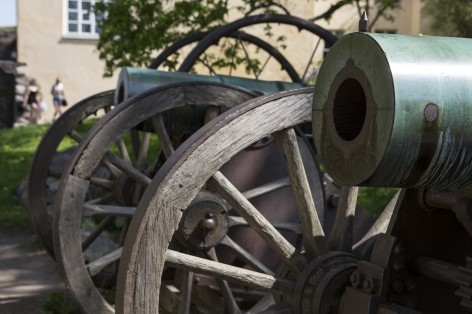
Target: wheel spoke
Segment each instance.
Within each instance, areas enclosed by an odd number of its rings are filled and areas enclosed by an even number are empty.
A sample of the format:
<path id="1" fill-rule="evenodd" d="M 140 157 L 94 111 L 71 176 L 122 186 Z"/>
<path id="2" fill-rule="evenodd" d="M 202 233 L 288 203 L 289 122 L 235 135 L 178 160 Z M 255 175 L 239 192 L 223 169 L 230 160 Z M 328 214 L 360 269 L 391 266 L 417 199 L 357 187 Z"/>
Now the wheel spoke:
<path id="1" fill-rule="evenodd" d="M 227 281 L 223 280 L 219 279 L 221 280 L 217 280 L 218 285 L 226 301 L 226 306 L 230 313 L 232 314 L 236 314 L 241 313 L 241 312 L 237 304 L 230 287 Z M 216 255 L 215 249 L 212 246 L 206 253 L 206 255 L 213 261 L 218 263 L 218 259 Z"/>
<path id="2" fill-rule="evenodd" d="M 113 188 L 114 182 L 110 180 L 98 177 L 93 177 L 93 175 L 90 179 L 90 183 L 94 185 L 102 187 L 107 189 L 110 190 Z"/>
<path id="3" fill-rule="evenodd" d="M 123 138 L 120 138 L 116 143 L 117 146 L 120 153 L 120 155 L 126 162 L 131 163 L 131 160 L 129 155 L 128 150 L 125 143 L 124 142 Z"/>
<path id="4" fill-rule="evenodd" d="M 212 106 L 210 105 L 206 107 L 205 116 L 204 122 L 205 124 L 217 117 L 219 114 L 219 108 L 216 106 Z"/>
<path id="5" fill-rule="evenodd" d="M 303 83 L 305 79 L 309 68 L 312 63 L 312 61 L 317 50 L 321 42 L 321 37 L 320 37 L 317 42 L 313 51 L 312 52 L 311 56 L 308 61 L 307 64 L 307 65 L 302 76 L 301 80 Z"/>
<path id="6" fill-rule="evenodd" d="M 281 295 L 288 295 L 292 293 L 294 288 L 294 283 L 291 281 L 256 272 L 233 266 L 216 262 L 171 250 L 167 250 L 166 255 L 166 264 L 175 268 L 202 274 L 236 283 L 254 288 L 272 292 Z"/>
<path id="7" fill-rule="evenodd" d="M 136 211 L 136 207 L 130 207 L 114 205 L 97 205 L 93 204 L 85 203 L 82 209 L 82 216 L 90 216 L 100 214 L 100 215 L 115 216 L 132 217 Z"/>
<path id="8" fill-rule="evenodd" d="M 147 132 L 143 133 L 143 137 L 139 150 L 136 163 L 136 167 L 139 169 L 144 169 L 146 164 L 146 158 L 148 153 L 151 135 L 151 133 Z"/>
<path id="9" fill-rule="evenodd" d="M 190 313 L 191 300 L 193 281 L 193 272 L 184 271 L 181 279 L 180 286 L 180 300 L 178 313 L 181 314 L 185 314 Z"/>
<path id="10" fill-rule="evenodd" d="M 336 214 L 333 230 L 329 237 L 329 243 L 330 249 L 347 252 L 351 252 L 353 243 L 353 226 L 359 187 L 342 187 L 341 194 Z"/>
<path id="11" fill-rule="evenodd" d="M 380 215 L 376 220 L 372 226 L 362 239 L 357 242 L 353 247 L 353 250 L 356 255 L 363 257 L 367 254 L 369 247 L 373 246 L 373 243 L 378 235 L 382 233 L 388 233 L 391 227 L 395 221 L 395 212 L 397 211 L 403 200 L 406 189 L 400 189 L 392 198 Z"/>
<path id="12" fill-rule="evenodd" d="M 220 244 L 225 246 L 232 250 L 237 256 L 245 262 L 256 270 L 272 276 L 275 274 L 262 263 L 251 254 L 227 236 L 226 236 L 221 240 Z"/>
<path id="13" fill-rule="evenodd" d="M 133 166 L 117 156 L 108 152 L 104 158 L 108 162 L 115 166 L 120 170 L 122 171 L 132 179 L 144 186 L 146 187 L 150 184 L 151 180 L 151 179 L 137 169 L 133 167 Z"/>
<path id="14" fill-rule="evenodd" d="M 275 301 L 272 294 L 266 294 L 264 297 L 245 313 L 247 314 L 260 313 L 265 310 L 269 307 L 275 304 Z"/>
<path id="15" fill-rule="evenodd" d="M 297 204 L 298 212 L 301 222 L 303 233 L 303 245 L 308 255 L 312 257 L 319 256 L 328 251 L 328 247 L 320 219 L 319 219 L 307 177 L 297 140 L 297 136 L 292 128 L 275 133 L 275 137 L 284 154 L 286 160 L 287 168 L 292 185 L 292 189 L 295 196 L 295 200 Z"/>
<path id="16" fill-rule="evenodd" d="M 108 193 L 106 194 L 101 196 L 94 199 L 89 200 L 85 203 L 90 204 L 96 204 L 105 203 L 113 200 L 113 195 L 112 193 Z"/>
<path id="17" fill-rule="evenodd" d="M 302 235 L 302 230 L 300 224 L 298 223 L 271 221 L 271 225 L 278 230 L 284 230 L 292 232 L 298 235 Z M 241 217 L 237 216 L 229 216 L 229 225 L 230 227 L 239 226 L 249 226 L 248 222 Z"/>
<path id="18" fill-rule="evenodd" d="M 72 129 L 68 133 L 69 137 L 75 141 L 76 143 L 80 143 L 82 140 L 82 136 L 76 131 Z"/>
<path id="19" fill-rule="evenodd" d="M 249 66 L 251 69 L 255 77 L 255 79 L 258 79 L 259 73 L 257 73 L 257 70 L 251 61 L 249 54 L 245 46 L 241 40 L 240 44 L 242 48 L 247 61 Z"/>
<path id="20" fill-rule="evenodd" d="M 52 177 L 58 179 L 60 179 L 62 175 L 62 173 L 56 170 L 51 167 L 48 170 L 48 177 Z"/>
<path id="21" fill-rule="evenodd" d="M 131 144 L 133 151 L 134 156 L 137 158 L 139 150 L 141 146 L 141 142 L 139 134 L 139 131 L 135 128 L 131 128 L 129 131 L 130 136 Z"/>
<path id="22" fill-rule="evenodd" d="M 290 186 L 290 181 L 288 177 L 283 177 L 285 178 L 278 179 L 268 183 L 260 186 L 253 189 L 248 190 L 242 193 L 244 197 L 248 199 L 248 200 L 276 190 L 282 188 L 289 186 Z"/>
<path id="23" fill-rule="evenodd" d="M 89 235 L 83 240 L 81 245 L 82 249 L 82 251 L 85 251 L 109 225 L 113 223 L 116 217 L 114 216 L 107 216 L 102 220 L 96 228 L 92 231 L 90 235 Z"/>
<path id="24" fill-rule="evenodd" d="M 121 248 L 115 250 L 96 260 L 87 264 L 86 267 L 90 275 L 90 276 L 94 276 L 97 274 L 104 268 L 119 260 L 121 256 L 122 252 L 122 248 L 120 247 Z"/>
<path id="25" fill-rule="evenodd" d="M 168 133 L 165 127 L 163 119 L 162 114 L 157 114 L 157 115 L 151 118 L 151 122 L 156 132 L 165 157 L 168 158 L 174 151 L 174 149 Z"/>
<path id="26" fill-rule="evenodd" d="M 307 263 L 303 255 L 295 249 L 293 245 L 286 240 L 267 220 L 220 172 L 217 172 L 212 176 L 216 183 L 216 189 L 223 197 L 249 224 L 268 244 L 282 259 L 285 265 L 293 271 L 298 273 Z"/>

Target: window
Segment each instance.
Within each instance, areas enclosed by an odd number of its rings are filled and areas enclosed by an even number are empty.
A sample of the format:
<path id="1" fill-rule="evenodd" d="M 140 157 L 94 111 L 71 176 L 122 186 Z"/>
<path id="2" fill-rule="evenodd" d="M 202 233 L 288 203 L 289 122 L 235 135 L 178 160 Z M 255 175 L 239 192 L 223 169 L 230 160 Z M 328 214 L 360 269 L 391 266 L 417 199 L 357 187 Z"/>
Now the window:
<path id="1" fill-rule="evenodd" d="M 96 1 L 101 1 L 99 0 L 67 0 L 67 18 L 66 35 L 67 37 L 96 39 L 100 31 L 96 22 L 103 17 L 101 16 L 96 16 L 93 11 L 93 7 Z"/>

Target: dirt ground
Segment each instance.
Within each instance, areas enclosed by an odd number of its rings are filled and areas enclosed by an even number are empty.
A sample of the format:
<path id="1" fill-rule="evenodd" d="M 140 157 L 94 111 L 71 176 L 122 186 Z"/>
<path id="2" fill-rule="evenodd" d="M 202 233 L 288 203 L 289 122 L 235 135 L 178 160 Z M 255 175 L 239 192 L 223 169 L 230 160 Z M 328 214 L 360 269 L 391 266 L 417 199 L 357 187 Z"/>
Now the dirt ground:
<path id="1" fill-rule="evenodd" d="M 34 246 L 35 239 L 34 235 L 18 233 L 8 233 L 0 231 L 0 314 L 4 314 L 41 313 L 41 308 L 45 300 L 50 293 L 56 291 L 64 291 L 65 287 L 61 279 L 60 274 L 53 259 L 48 254 L 44 249 L 38 249 L 38 245 Z"/>

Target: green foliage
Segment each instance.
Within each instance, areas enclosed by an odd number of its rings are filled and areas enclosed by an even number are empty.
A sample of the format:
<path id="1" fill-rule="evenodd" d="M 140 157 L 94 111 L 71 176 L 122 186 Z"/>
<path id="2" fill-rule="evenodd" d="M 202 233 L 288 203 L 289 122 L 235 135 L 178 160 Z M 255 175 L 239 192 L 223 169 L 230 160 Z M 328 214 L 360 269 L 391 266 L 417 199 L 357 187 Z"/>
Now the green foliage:
<path id="1" fill-rule="evenodd" d="M 211 30 L 228 23 L 228 14 L 230 9 L 235 9 L 244 15 L 267 13 L 274 13 L 291 14 L 285 6 L 286 0 L 240 0 L 234 8 L 229 7 L 229 0 L 208 0 L 194 1 L 186 0 L 170 1 L 148 0 L 114 0 L 106 2 L 97 2 L 94 9 L 97 16 L 104 16 L 97 21 L 101 32 L 97 47 L 99 52 L 99 56 L 105 63 L 104 76 L 111 76 L 115 70 L 125 66 L 147 66 L 156 55 L 158 51 L 166 47 L 175 41 L 194 33 Z M 345 6 L 356 6 L 360 15 L 364 11 L 373 15 L 370 19 L 370 26 L 374 25 L 379 17 L 383 17 L 389 20 L 393 20 L 392 12 L 400 8 L 399 0 L 339 0 L 331 5 L 327 11 L 315 17 L 305 17 L 313 22 L 322 19 L 329 20 L 337 10 Z M 255 65 L 241 57 L 222 61 L 209 56 L 207 60 L 199 60 L 208 68 L 213 66 L 233 68 L 246 61 L 246 67 L 252 71 Z M 164 64 L 170 70 L 176 70 L 178 63 L 178 55 L 173 55 Z M 272 34 L 269 25 L 265 35 L 274 36 L 284 34 Z M 284 48 L 284 41 L 277 40 L 280 48 Z"/>
<path id="2" fill-rule="evenodd" d="M 456 0 L 447 1 L 435 0 L 426 0 L 423 9 L 424 15 L 431 18 L 431 25 L 432 35 L 435 35 L 472 38 L 472 1 Z"/>
<path id="3" fill-rule="evenodd" d="M 96 4 L 95 11 L 98 16 L 107 16 L 97 22 L 101 30 L 100 38 L 98 43 L 99 57 L 105 61 L 105 76 L 111 76 L 114 70 L 126 66 L 144 66 L 150 63 L 156 52 L 177 40 L 194 33 L 211 30 L 227 23 L 228 0 L 177 1 L 174 5 L 169 1 L 127 0 L 115 0 L 108 2 L 100 2 Z M 263 13 L 279 11 L 288 12 L 278 1 L 260 0 L 243 0 L 241 5 L 235 8 L 241 12 L 250 13 L 254 12 Z M 172 66 L 170 70 L 176 70 L 176 59 L 172 59 L 165 65 Z"/>
<path id="4" fill-rule="evenodd" d="M 31 162 L 38 145 L 50 125 L 47 124 L 43 125 L 32 125 L 20 127 L 12 129 L 0 129 L 0 228 L 4 230 L 31 230 L 31 220 L 25 207 L 18 202 L 16 192 L 23 180 L 27 177 Z M 96 120 L 92 119 L 88 119 L 77 127 L 79 133 L 84 134 L 86 130 L 90 129 Z M 66 149 L 77 143 L 66 138 L 61 144 L 59 148 L 61 150 Z"/>
<path id="5" fill-rule="evenodd" d="M 79 314 L 80 310 L 77 306 L 66 293 L 62 292 L 54 292 L 49 294 L 42 307 L 41 312 L 43 314 Z"/>
<path id="6" fill-rule="evenodd" d="M 214 28 L 225 23 L 224 19 L 227 12 L 227 1 L 219 0 L 185 1 L 180 1 L 171 6 L 171 1 L 116 0 L 108 2 L 98 2 L 95 8 L 97 14 L 108 17 L 98 22 L 102 32 L 98 44 L 99 56 L 106 63 L 105 75 L 110 77 L 115 69 L 125 66 L 143 66 L 149 63 L 155 51 L 163 48 L 167 45 L 184 36 L 197 32 Z"/>
<path id="7" fill-rule="evenodd" d="M 358 204 L 369 212 L 375 216 L 378 216 L 381 212 L 386 206 L 397 191 L 397 189 L 391 188 L 376 188 L 364 187 L 360 189 L 358 200 Z"/>
<path id="8" fill-rule="evenodd" d="M 37 146 L 41 138 L 46 131 L 48 125 L 27 126 L 13 129 L 4 129 L 0 130 L 0 172 L 2 175 L 0 177 L 0 228 L 12 230 L 28 230 L 31 226 L 30 219 L 24 206 L 20 205 L 16 198 L 16 191 L 27 175 L 31 161 Z"/>
<path id="9" fill-rule="evenodd" d="M 393 21 L 394 17 L 393 12 L 402 8 L 399 0 L 339 0 L 339 1 L 332 3 L 326 11 L 319 15 L 309 20 L 314 21 L 323 19 L 329 21 L 337 10 L 338 10 L 345 6 L 355 6 L 358 12 L 358 16 L 361 17 L 361 13 L 365 11 L 369 19 L 369 30 L 375 25 L 379 18 L 383 17 L 388 21 Z"/>

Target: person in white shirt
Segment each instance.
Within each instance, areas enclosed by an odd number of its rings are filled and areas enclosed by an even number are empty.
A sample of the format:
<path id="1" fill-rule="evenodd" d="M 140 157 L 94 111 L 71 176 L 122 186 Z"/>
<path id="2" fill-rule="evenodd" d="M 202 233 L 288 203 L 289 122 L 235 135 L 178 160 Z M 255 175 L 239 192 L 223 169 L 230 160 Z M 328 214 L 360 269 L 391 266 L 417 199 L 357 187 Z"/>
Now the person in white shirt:
<path id="1" fill-rule="evenodd" d="M 53 96 L 53 103 L 55 111 L 54 114 L 53 119 L 57 118 L 56 117 L 56 116 L 60 116 L 62 113 L 61 107 L 63 106 L 65 97 L 64 96 L 64 86 L 62 82 L 61 82 L 59 78 L 57 78 L 53 86 L 52 85 L 51 93 Z"/>

